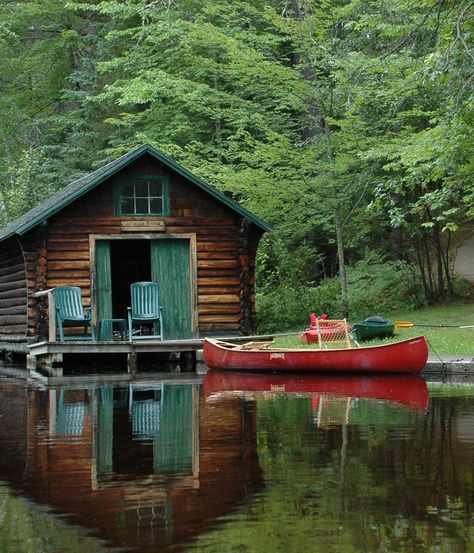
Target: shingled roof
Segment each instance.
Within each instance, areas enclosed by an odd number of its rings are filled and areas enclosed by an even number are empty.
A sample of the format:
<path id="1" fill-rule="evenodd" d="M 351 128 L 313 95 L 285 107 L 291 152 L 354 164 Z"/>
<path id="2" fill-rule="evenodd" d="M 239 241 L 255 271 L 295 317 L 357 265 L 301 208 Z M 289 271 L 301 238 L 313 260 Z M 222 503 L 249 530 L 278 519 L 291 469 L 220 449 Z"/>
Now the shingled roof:
<path id="1" fill-rule="evenodd" d="M 149 154 L 200 188 L 237 213 L 265 231 L 271 230 L 270 226 L 236 202 L 180 165 L 160 151 L 148 144 L 137 148 L 91 173 L 71 183 L 15 220 L 9 223 L 0 230 L 0 240 L 4 240 L 15 235 L 22 235 L 45 221 L 53 215 L 118 172 L 143 155 Z"/>

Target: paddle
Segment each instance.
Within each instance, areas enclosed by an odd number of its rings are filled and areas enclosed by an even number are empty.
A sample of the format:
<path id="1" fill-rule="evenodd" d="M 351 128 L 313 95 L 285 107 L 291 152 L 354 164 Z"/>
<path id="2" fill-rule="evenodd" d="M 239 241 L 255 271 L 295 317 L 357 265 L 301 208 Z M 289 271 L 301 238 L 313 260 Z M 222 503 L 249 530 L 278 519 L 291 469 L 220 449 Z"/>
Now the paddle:
<path id="1" fill-rule="evenodd" d="M 408 328 L 415 327 L 438 328 L 456 328 L 461 329 L 474 328 L 474 325 L 437 325 L 423 324 L 419 324 L 408 321 L 396 321 L 394 324 L 396 328 Z"/>

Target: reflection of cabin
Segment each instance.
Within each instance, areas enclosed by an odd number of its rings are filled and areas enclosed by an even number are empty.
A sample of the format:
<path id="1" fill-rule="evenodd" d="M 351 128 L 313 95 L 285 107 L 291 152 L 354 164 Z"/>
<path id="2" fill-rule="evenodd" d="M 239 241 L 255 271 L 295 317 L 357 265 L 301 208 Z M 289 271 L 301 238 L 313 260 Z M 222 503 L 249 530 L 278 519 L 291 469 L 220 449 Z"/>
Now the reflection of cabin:
<path id="1" fill-rule="evenodd" d="M 56 511 L 66 514 L 69 521 L 87 528 L 89 532 L 116 546 L 143 551 L 156 551 L 160 545 L 173 543 L 176 551 L 182 550 L 187 542 L 214 525 L 216 520 L 234 511 L 250 495 L 263 487 L 256 451 L 256 419 L 254 410 L 242 415 L 240 399 L 235 399 L 220 405 L 208 405 L 199 391 L 199 384 L 162 381 L 119 386 L 50 388 L 44 390 L 22 389 L 22 399 L 9 387 L 3 392 L 0 386 L 0 404 L 5 404 L 9 396 L 16 398 L 6 412 L 12 416 L 8 421 L 0 417 L 0 441 L 9 439 L 0 458 L 0 469 L 12 487 L 20 489 L 36 502 L 47 504 Z M 15 431 L 20 438 L 17 451 L 11 448 Z"/>
<path id="2" fill-rule="evenodd" d="M 131 282 L 154 280 L 160 284 L 167 338 L 186 338 L 209 333 L 250 333 L 255 323 L 254 275 L 256 249 L 262 233 L 269 228 L 264 222 L 157 150 L 145 144 L 85 177 L 73 182 L 44 202 L 0 230 L 0 342 L 27 342 L 46 335 L 45 307 L 34 298 L 34 294 L 61 285 L 81 286 L 86 303 L 93 306 L 96 319 L 126 316 Z"/>

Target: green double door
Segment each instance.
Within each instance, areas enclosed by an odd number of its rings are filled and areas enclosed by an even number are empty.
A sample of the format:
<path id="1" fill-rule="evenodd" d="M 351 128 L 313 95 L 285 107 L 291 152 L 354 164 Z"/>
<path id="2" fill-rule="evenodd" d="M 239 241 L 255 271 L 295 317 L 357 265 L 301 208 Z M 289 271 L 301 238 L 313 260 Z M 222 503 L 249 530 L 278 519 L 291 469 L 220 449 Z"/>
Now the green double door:
<path id="1" fill-rule="evenodd" d="M 191 338 L 193 334 L 193 311 L 191 290 L 190 247 L 189 239 L 157 239 L 155 240 L 97 240 L 95 244 L 95 299 L 98 320 L 108 318 L 126 318 L 126 307 L 130 305 L 130 286 L 132 282 L 150 280 L 159 283 L 160 303 L 163 309 L 165 339 Z"/>

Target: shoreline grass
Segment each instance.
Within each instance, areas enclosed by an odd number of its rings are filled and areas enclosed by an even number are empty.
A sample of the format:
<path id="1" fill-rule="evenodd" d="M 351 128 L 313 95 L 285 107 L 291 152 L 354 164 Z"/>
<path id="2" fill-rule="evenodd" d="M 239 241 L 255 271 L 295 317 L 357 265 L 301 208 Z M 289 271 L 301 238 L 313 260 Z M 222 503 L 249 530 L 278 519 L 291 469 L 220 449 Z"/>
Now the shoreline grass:
<path id="1" fill-rule="evenodd" d="M 447 355 L 474 356 L 474 302 L 458 301 L 440 305 L 430 306 L 414 311 L 397 311 L 381 313 L 368 313 L 367 316 L 379 315 L 393 322 L 402 321 L 415 323 L 411 328 L 397 328 L 392 339 L 374 340 L 363 344 L 372 345 L 411 338 L 422 334 L 427 339 L 431 355 Z M 276 346 L 289 348 L 304 347 L 301 343 L 298 335 L 294 336 L 279 336 L 276 340 Z M 451 327 L 473 324 L 473 328 L 463 329 Z M 348 320 L 352 324 L 361 320 Z M 431 325 L 425 327 L 421 325 Z"/>

